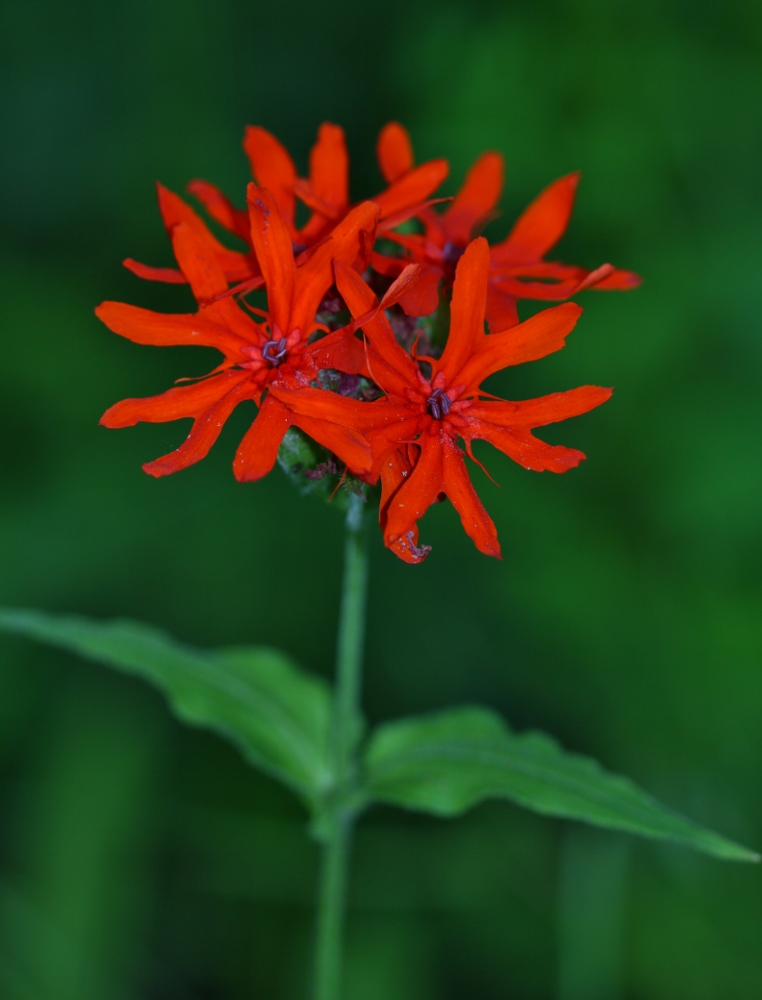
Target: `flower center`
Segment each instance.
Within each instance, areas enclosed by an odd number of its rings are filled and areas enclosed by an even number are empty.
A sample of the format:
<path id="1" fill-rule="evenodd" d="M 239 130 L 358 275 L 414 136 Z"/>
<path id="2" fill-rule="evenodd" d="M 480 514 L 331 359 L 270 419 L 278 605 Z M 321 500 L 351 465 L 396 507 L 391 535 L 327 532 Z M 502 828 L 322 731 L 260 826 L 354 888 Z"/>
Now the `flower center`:
<path id="1" fill-rule="evenodd" d="M 449 413 L 452 404 L 450 399 L 442 388 L 435 390 L 427 399 L 427 409 L 430 415 L 436 420 L 440 420 Z"/>
<path id="2" fill-rule="evenodd" d="M 261 352 L 263 360 L 269 363 L 272 367 L 277 368 L 285 358 L 287 354 L 287 339 L 284 337 L 278 340 L 268 340 L 262 348 Z"/>
<path id="3" fill-rule="evenodd" d="M 455 268 L 458 262 L 463 255 L 466 249 L 463 245 L 447 241 L 442 249 L 442 258 L 445 265 L 450 268 Z"/>

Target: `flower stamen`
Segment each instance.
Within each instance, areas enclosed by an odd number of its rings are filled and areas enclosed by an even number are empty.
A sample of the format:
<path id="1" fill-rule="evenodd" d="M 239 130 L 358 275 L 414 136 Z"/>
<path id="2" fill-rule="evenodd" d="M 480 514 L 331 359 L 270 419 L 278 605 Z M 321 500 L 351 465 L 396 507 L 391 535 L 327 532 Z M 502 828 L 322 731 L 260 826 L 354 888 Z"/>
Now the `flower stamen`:
<path id="1" fill-rule="evenodd" d="M 454 269 L 465 252 L 466 247 L 462 244 L 447 240 L 442 249 L 442 261 L 446 267 Z"/>
<path id="2" fill-rule="evenodd" d="M 449 414 L 452 402 L 443 389 L 437 388 L 426 400 L 428 413 L 436 420 L 440 420 Z"/>
<path id="3" fill-rule="evenodd" d="M 278 340 L 268 340 L 262 348 L 261 352 L 263 360 L 269 363 L 272 367 L 277 368 L 285 358 L 287 354 L 287 338 L 283 337 Z"/>

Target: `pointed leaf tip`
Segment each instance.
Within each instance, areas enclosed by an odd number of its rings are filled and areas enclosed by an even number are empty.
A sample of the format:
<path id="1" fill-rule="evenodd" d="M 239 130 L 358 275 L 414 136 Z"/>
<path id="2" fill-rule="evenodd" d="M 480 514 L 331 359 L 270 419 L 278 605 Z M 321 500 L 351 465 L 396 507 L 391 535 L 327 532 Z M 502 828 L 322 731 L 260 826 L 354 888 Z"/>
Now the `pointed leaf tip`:
<path id="1" fill-rule="evenodd" d="M 627 779 L 604 771 L 595 760 L 565 751 L 551 738 L 539 732 L 512 733 L 498 715 L 484 708 L 468 707 L 386 724 L 375 732 L 368 748 L 366 760 L 367 795 L 370 801 L 384 802 L 445 817 L 456 816 L 487 799 L 507 799 L 541 814 L 587 822 L 598 826 L 680 844 L 726 860 L 759 862 L 759 855 L 683 817 L 664 806 Z"/>

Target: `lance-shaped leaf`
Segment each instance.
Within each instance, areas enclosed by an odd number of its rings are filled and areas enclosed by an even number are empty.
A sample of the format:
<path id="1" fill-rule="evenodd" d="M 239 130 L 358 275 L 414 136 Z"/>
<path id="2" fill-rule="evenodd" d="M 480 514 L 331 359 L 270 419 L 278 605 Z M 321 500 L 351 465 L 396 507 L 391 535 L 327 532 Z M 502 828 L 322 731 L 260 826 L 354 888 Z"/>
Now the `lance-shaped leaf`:
<path id="1" fill-rule="evenodd" d="M 328 752 L 330 723 L 330 693 L 323 680 L 306 674 L 281 652 L 267 647 L 245 647 L 203 651 L 184 646 L 157 629 L 132 621 L 97 622 L 77 617 L 57 617 L 34 611 L 0 609 L 0 627 L 78 654 L 86 658 L 145 679 L 162 690 L 177 716 L 187 723 L 212 730 L 235 745 L 249 762 L 284 782 L 312 804 L 331 783 Z"/>
<path id="2" fill-rule="evenodd" d="M 663 806 L 625 778 L 605 772 L 593 759 L 566 752 L 553 739 L 537 731 L 514 735 L 499 716 L 485 709 L 468 706 L 425 717 L 396 721 L 378 728 L 369 745 L 366 758 L 366 784 L 368 799 L 452 817 L 487 799 L 507 799 L 541 814 L 577 820 L 653 838 L 668 840 L 729 860 L 759 861 L 758 855 L 686 819 Z"/>

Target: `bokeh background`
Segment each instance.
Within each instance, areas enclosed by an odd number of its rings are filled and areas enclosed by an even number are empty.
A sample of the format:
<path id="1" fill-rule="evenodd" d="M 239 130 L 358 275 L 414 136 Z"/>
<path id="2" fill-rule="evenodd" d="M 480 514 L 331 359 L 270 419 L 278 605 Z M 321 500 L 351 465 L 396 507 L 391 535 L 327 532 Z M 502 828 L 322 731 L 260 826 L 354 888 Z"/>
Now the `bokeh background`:
<path id="1" fill-rule="evenodd" d="M 474 471 L 505 548 L 502 563 L 478 555 L 445 504 L 429 512 L 423 536 L 435 550 L 419 569 L 397 563 L 374 534 L 365 706 L 373 721 L 469 701 L 493 704 L 518 728 L 540 727 L 625 774 L 692 817 L 756 849 L 762 847 L 762 640 L 760 493 L 762 7 L 745 0 L 644 0 L 636 6 L 593 0 L 435 2 L 246 4 L 237 0 L 5 0 L 0 13 L 2 288 L 0 599 L 4 604 L 149 620 L 198 645 L 248 642 L 281 644 L 313 670 L 331 674 L 342 527 L 336 511 L 295 495 L 278 472 L 258 485 L 237 486 L 229 464 L 250 416 L 241 408 L 203 464 L 159 482 L 142 474 L 140 463 L 174 448 L 185 432 L 179 423 L 109 432 L 96 426 L 101 411 L 121 397 L 162 392 L 179 375 L 205 371 L 206 353 L 136 346 L 111 335 L 92 315 L 106 297 L 169 311 L 188 307 L 188 291 L 143 283 L 118 266 L 125 255 L 156 264 L 172 262 L 151 189 L 155 178 L 177 190 L 199 175 L 242 197 L 248 169 L 239 144 L 246 123 L 263 124 L 285 141 L 302 168 L 320 121 L 340 122 L 348 132 L 355 198 L 379 189 L 374 136 L 390 118 L 408 125 L 420 159 L 444 155 L 452 162 L 451 194 L 478 153 L 492 147 L 507 156 L 507 182 L 497 236 L 541 187 L 572 169 L 584 172 L 573 222 L 559 258 L 592 266 L 608 259 L 645 275 L 643 288 L 627 295 L 586 293 L 584 315 L 565 352 L 506 375 L 499 390 L 518 399 L 592 382 L 617 387 L 607 407 L 548 431 L 548 439 L 583 448 L 589 461 L 565 477 L 529 474 L 493 452 L 487 460 L 500 489 Z M 298 804 L 212 736 L 176 725 L 158 694 L 129 679 L 18 639 L 0 638 L 0 995 L 6 1000 L 293 1000 L 306 995 L 317 856 Z M 365 819 L 355 845 L 347 1000 L 745 1000 L 762 994 L 761 872 L 491 804 L 452 824 L 378 808 Z"/>

